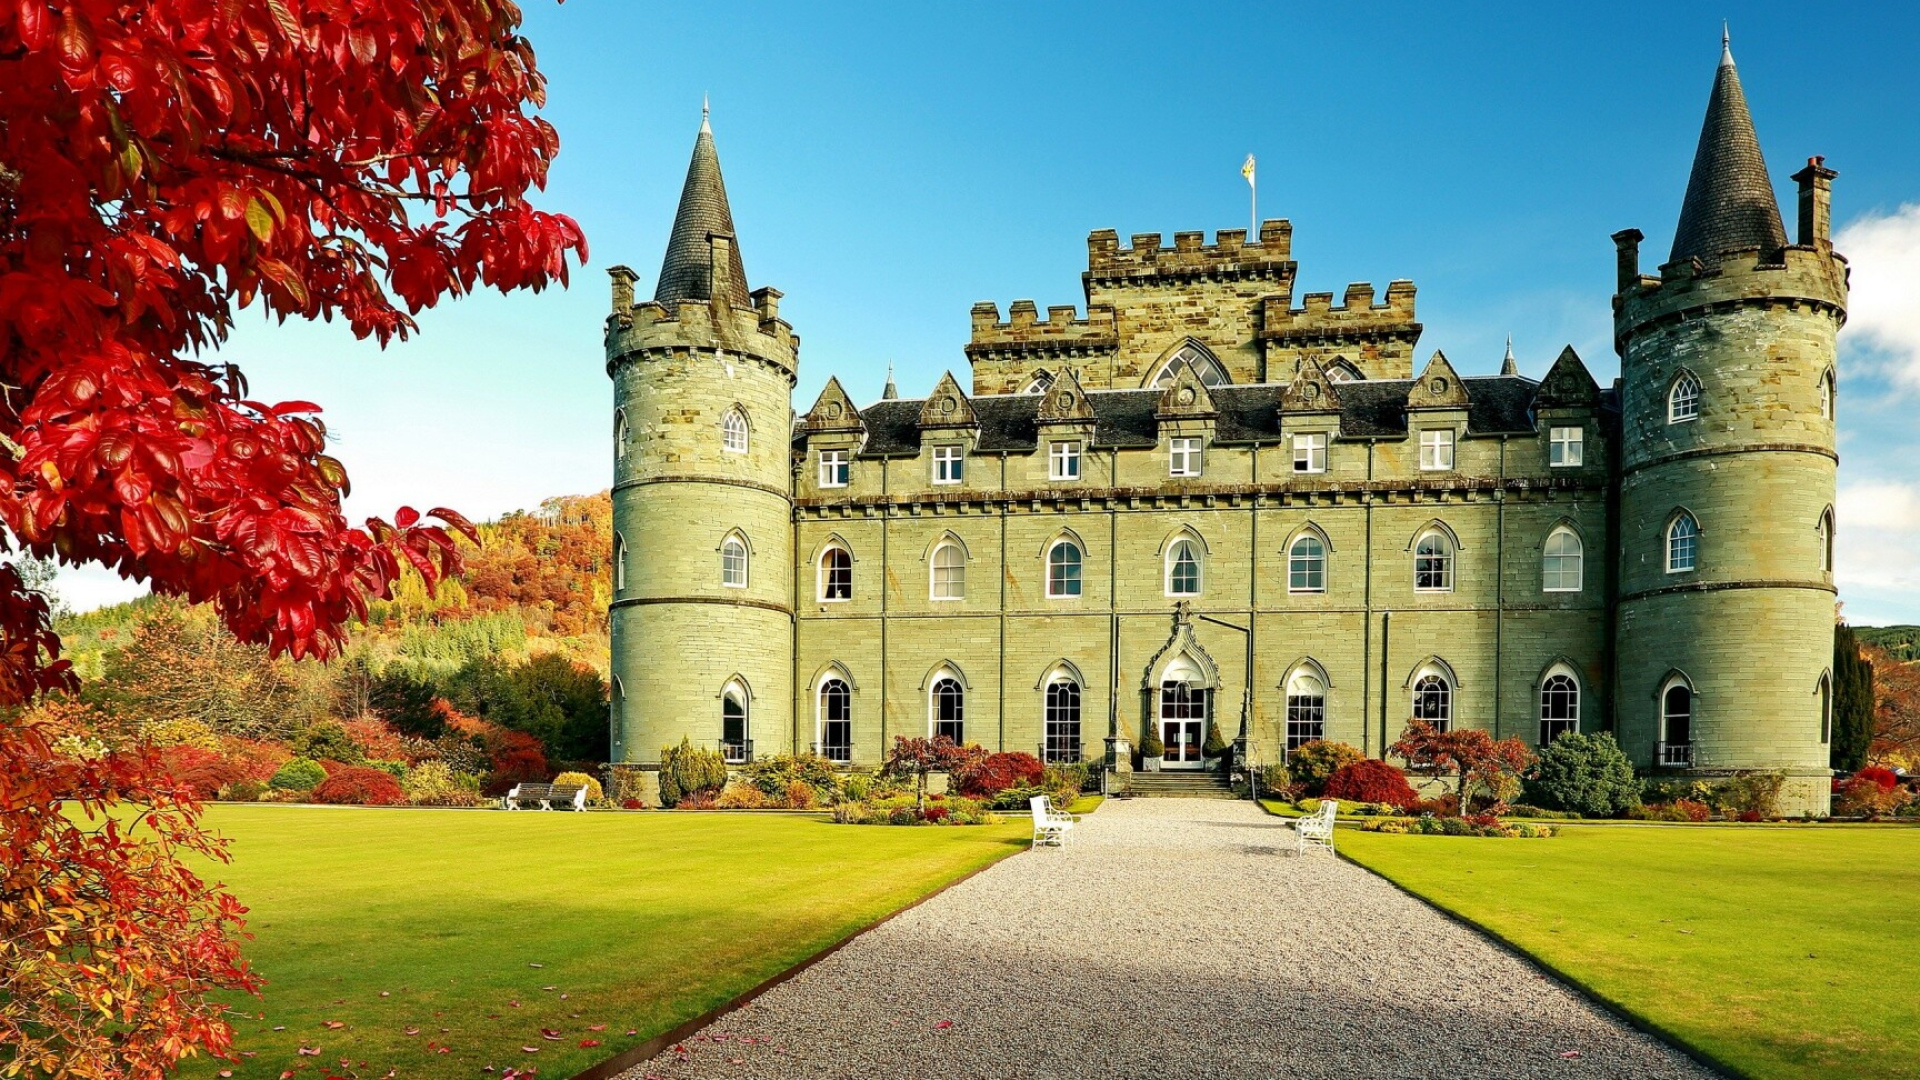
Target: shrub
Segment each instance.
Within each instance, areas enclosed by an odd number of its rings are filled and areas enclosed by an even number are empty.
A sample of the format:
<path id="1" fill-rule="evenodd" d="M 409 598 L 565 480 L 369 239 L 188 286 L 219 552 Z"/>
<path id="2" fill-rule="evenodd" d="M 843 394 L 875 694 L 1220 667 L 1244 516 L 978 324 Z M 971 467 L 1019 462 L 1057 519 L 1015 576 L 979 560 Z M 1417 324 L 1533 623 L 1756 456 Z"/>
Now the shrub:
<path id="1" fill-rule="evenodd" d="M 1029 810 L 1032 797 L 1051 794 L 1042 787 L 1030 785 L 1019 785 L 1003 789 L 986 798 L 986 805 L 996 810 Z"/>
<path id="2" fill-rule="evenodd" d="M 890 810 L 888 814 L 888 823 L 894 825 L 914 825 L 920 823 L 921 815 L 912 806 L 900 806 Z"/>
<path id="3" fill-rule="evenodd" d="M 1899 776 L 1891 770 L 1881 766 L 1871 765 L 1862 768 L 1854 774 L 1853 779 L 1860 779 L 1869 780 L 1878 786 L 1884 791 L 1890 792 L 1899 786 Z"/>
<path id="4" fill-rule="evenodd" d="M 785 802 L 788 807 L 794 809 L 813 809 L 817 804 L 818 797 L 814 787 L 802 781 L 795 780 L 788 785 Z"/>
<path id="5" fill-rule="evenodd" d="M 342 725 L 336 721 L 324 720 L 311 725 L 289 744 L 296 755 L 316 760 L 333 760 L 349 764 L 357 764 L 365 760 L 365 753 Z"/>
<path id="6" fill-rule="evenodd" d="M 724 759 L 718 750 L 692 746 L 688 738 L 684 737 L 679 747 L 663 747 L 659 777 L 662 806 L 677 807 L 688 797 L 716 793 L 726 785 L 728 777 Z"/>
<path id="7" fill-rule="evenodd" d="M 1460 815 L 1458 796 L 1448 792 L 1434 799 L 1420 799 L 1407 808 L 1408 812 L 1416 815 L 1440 818 Z"/>
<path id="8" fill-rule="evenodd" d="M 307 791 L 315 787 L 327 778 L 326 770 L 317 762 L 306 757 L 294 757 L 279 768 L 268 781 L 270 788 L 283 791 Z"/>
<path id="9" fill-rule="evenodd" d="M 267 789 L 265 785 L 258 781 L 245 778 L 232 782 L 221 795 L 225 800 L 239 802 L 257 802 Z"/>
<path id="10" fill-rule="evenodd" d="M 1202 749 L 1203 756 L 1210 759 L 1216 759 L 1226 756 L 1231 749 L 1231 744 L 1224 739 L 1217 722 L 1210 720 L 1207 729 Z"/>
<path id="11" fill-rule="evenodd" d="M 1709 803 L 1726 816 L 1746 819 L 1746 815 L 1752 815 L 1754 820 L 1778 816 L 1779 797 L 1785 785 L 1785 774 L 1781 772 L 1741 773 L 1714 787 Z"/>
<path id="12" fill-rule="evenodd" d="M 1710 820 L 1712 815 L 1712 809 L 1707 803 L 1688 799 L 1675 800 L 1672 805 L 1673 809 L 1684 815 L 1684 820 L 1692 822 L 1704 822 Z"/>
<path id="13" fill-rule="evenodd" d="M 407 774 L 409 768 L 407 762 L 403 760 L 369 760 L 364 763 L 366 767 L 374 768 L 387 773 L 397 780 L 403 780 Z"/>
<path id="14" fill-rule="evenodd" d="M 1145 737 L 1140 741 L 1139 752 L 1142 758 L 1163 758 L 1165 754 L 1165 746 L 1158 729 L 1158 725 L 1150 722 L 1147 726 Z"/>
<path id="15" fill-rule="evenodd" d="M 1045 767 L 1034 755 L 1018 751 L 989 754 L 960 775 L 958 788 L 962 794 L 972 797 L 990 797 L 1008 788 L 1018 786 L 1041 786 L 1045 773 Z"/>
<path id="16" fill-rule="evenodd" d="M 215 749 L 219 746 L 219 737 L 209 725 L 197 719 L 178 717 L 147 722 L 138 726 L 137 733 L 138 741 L 156 748 L 184 745 Z"/>
<path id="17" fill-rule="evenodd" d="M 840 794 L 841 782 L 831 762 L 817 754 L 809 752 L 800 754 L 779 754 L 757 759 L 742 770 L 747 778 L 769 796 L 787 796 L 792 803 L 789 793 L 792 783 L 805 783 L 813 792 L 812 805 L 834 801 Z"/>
<path id="18" fill-rule="evenodd" d="M 1576 820 L 1583 816 L 1579 812 L 1551 810 L 1525 804 L 1517 804 L 1508 808 L 1507 816 L 1518 818 Z M 1638 806 L 1637 787 L 1633 805 Z"/>
<path id="19" fill-rule="evenodd" d="M 773 799 L 752 784 L 737 780 L 727 783 L 714 799 L 713 804 L 716 809 L 762 809 L 781 806 L 779 802 Z"/>
<path id="20" fill-rule="evenodd" d="M 1050 789 L 1071 789 L 1075 794 L 1097 787 L 1097 776 L 1084 761 L 1045 765 L 1041 784 Z"/>
<path id="21" fill-rule="evenodd" d="M 1314 740 L 1304 744 L 1289 754 L 1287 765 L 1293 781 L 1302 785 L 1306 795 L 1316 796 L 1321 794 L 1328 779 L 1342 767 L 1365 759 L 1365 754 L 1346 743 Z"/>
<path id="22" fill-rule="evenodd" d="M 604 791 L 599 781 L 588 773 L 571 771 L 561 773 L 553 778 L 553 783 L 557 785 L 577 785 L 586 787 L 587 802 L 597 805 L 605 801 Z"/>
<path id="23" fill-rule="evenodd" d="M 1640 786 L 1630 762 L 1611 733 L 1564 733 L 1539 752 L 1535 771 L 1525 784 L 1528 798 L 1549 809 L 1568 811 L 1592 817 L 1613 817 L 1640 805 Z"/>
<path id="24" fill-rule="evenodd" d="M 428 806 L 472 806 L 481 803 L 479 778 L 474 775 L 455 771 L 443 761 L 431 760 L 420 763 L 410 770 L 401 781 L 402 790 L 413 804 Z"/>
<path id="25" fill-rule="evenodd" d="M 842 824 L 866 824 L 868 819 L 868 810 L 864 803 L 849 801 L 840 803 L 834 807 L 832 812 L 834 822 Z"/>
<path id="26" fill-rule="evenodd" d="M 966 778 L 978 774 L 987 758 L 1002 756 L 991 755 L 976 745 L 961 745 L 943 734 L 932 739 L 897 736 L 883 766 L 884 772 L 894 779 L 913 782 L 917 808 L 924 806 L 929 775 L 939 773 L 962 777 L 964 788 Z M 1037 774 L 1039 762 L 1030 755 L 1020 755 L 1033 762 Z"/>
<path id="27" fill-rule="evenodd" d="M 712 810 L 717 808 L 717 792 L 713 790 L 705 790 L 689 794 L 682 795 L 675 805 L 675 809 L 690 810 Z"/>
<path id="28" fill-rule="evenodd" d="M 374 716 L 367 716 L 342 722 L 339 726 L 367 759 L 397 760 L 412 764 L 428 744 L 420 740 L 411 740 L 386 721 Z"/>
<path id="29" fill-rule="evenodd" d="M 1289 787 L 1293 782 L 1287 765 L 1275 763 L 1260 766 L 1258 773 L 1259 789 L 1265 792 L 1280 793 Z"/>
<path id="30" fill-rule="evenodd" d="M 215 751 L 185 744 L 166 748 L 160 755 L 162 770 L 176 783 L 192 791 L 196 798 L 207 800 L 216 798 L 219 792 L 232 782 L 244 778 L 244 774 L 235 766 L 225 760 Z"/>
<path id="31" fill-rule="evenodd" d="M 1857 774 L 1839 785 L 1833 807 L 1835 813 L 1844 816 L 1857 816 L 1871 819 L 1898 813 L 1910 800 L 1908 793 L 1896 785 L 1890 788 L 1882 787 L 1874 777 Z"/>
<path id="32" fill-rule="evenodd" d="M 622 809 L 629 810 L 641 810 L 645 808 L 645 804 L 639 798 L 627 798 L 621 802 Z"/>
<path id="33" fill-rule="evenodd" d="M 1325 798 L 1364 803 L 1383 803 L 1398 807 L 1410 806 L 1418 801 L 1418 796 L 1402 771 L 1385 761 L 1368 759 L 1343 765 L 1329 777 L 1322 790 Z"/>
<path id="34" fill-rule="evenodd" d="M 313 789 L 312 797 L 315 802 L 338 805 L 368 805 L 372 806 L 405 805 L 407 798 L 398 781 L 388 773 L 378 769 L 359 766 L 348 766 L 334 772 Z"/>
<path id="35" fill-rule="evenodd" d="M 842 790 L 846 799 L 853 802 L 861 802 L 866 800 L 872 792 L 873 778 L 865 773 L 854 773 L 842 780 Z M 796 780 L 792 784 L 808 785 Z"/>

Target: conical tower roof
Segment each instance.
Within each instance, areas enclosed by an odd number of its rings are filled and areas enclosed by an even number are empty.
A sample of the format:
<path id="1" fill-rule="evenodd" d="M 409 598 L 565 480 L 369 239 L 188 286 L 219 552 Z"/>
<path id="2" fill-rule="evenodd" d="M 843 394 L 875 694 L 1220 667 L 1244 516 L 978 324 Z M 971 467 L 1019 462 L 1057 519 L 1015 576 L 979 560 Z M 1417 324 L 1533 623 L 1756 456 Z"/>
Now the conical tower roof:
<path id="1" fill-rule="evenodd" d="M 716 234 L 732 237 L 724 299 L 738 307 L 750 306 L 742 260 L 705 105 L 703 116 L 654 297 L 662 305 L 684 300 L 711 300 L 712 236 Z"/>
<path id="2" fill-rule="evenodd" d="M 1788 245 L 1781 218 L 1728 42 L 1723 34 L 1723 50 L 1705 118 L 1669 261 L 1698 257 L 1709 264 L 1728 252 L 1753 249 L 1774 250 Z"/>

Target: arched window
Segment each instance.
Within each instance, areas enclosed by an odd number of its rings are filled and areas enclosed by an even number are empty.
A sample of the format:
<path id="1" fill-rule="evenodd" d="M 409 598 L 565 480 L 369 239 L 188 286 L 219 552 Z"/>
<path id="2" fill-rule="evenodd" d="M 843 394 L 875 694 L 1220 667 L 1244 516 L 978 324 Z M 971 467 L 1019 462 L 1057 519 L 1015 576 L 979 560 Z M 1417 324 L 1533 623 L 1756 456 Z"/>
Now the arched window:
<path id="1" fill-rule="evenodd" d="M 1306 743 L 1324 738 L 1326 687 L 1319 675 L 1303 667 L 1289 678 L 1286 691 L 1286 751 L 1290 753 Z"/>
<path id="2" fill-rule="evenodd" d="M 1063 539 L 1055 542 L 1049 550 L 1047 560 L 1047 596 L 1052 597 L 1076 597 L 1081 595 L 1081 586 L 1083 555 L 1077 544 L 1070 540 Z"/>
<path id="3" fill-rule="evenodd" d="M 722 582 L 724 586 L 740 588 L 748 585 L 748 549 L 739 534 L 730 534 L 722 542 L 721 553 Z"/>
<path id="4" fill-rule="evenodd" d="M 723 418 L 721 427 L 723 450 L 732 453 L 747 453 L 749 448 L 749 426 L 744 411 L 737 406 L 728 410 Z"/>
<path id="5" fill-rule="evenodd" d="M 627 582 L 627 546 L 623 536 L 617 533 L 614 539 L 613 562 L 613 586 L 616 594 L 625 591 Z"/>
<path id="6" fill-rule="evenodd" d="M 1082 696 L 1080 686 L 1068 675 L 1058 674 L 1045 687 L 1044 720 L 1044 758 L 1047 763 L 1076 762 L 1081 758 L 1081 714 Z"/>
<path id="7" fill-rule="evenodd" d="M 958 745 L 965 745 L 964 724 L 964 692 L 959 682 L 950 676 L 942 676 L 933 683 L 930 695 L 930 729 L 933 738 L 946 737 Z"/>
<path id="8" fill-rule="evenodd" d="M 964 598 L 966 566 L 964 553 L 958 543 L 946 542 L 937 547 L 933 555 L 931 566 L 930 597 L 934 600 L 958 600 Z"/>
<path id="9" fill-rule="evenodd" d="M 1663 690 L 1661 696 L 1661 726 L 1657 760 L 1660 765 L 1671 767 L 1689 767 L 1692 763 L 1691 723 L 1693 718 L 1694 690 L 1685 679 L 1676 677 Z"/>
<path id="10" fill-rule="evenodd" d="M 1696 420 L 1699 415 L 1702 387 L 1698 378 L 1689 372 L 1683 372 L 1673 381 L 1668 398 L 1668 423 L 1672 424 Z"/>
<path id="11" fill-rule="evenodd" d="M 1543 547 L 1543 590 L 1549 592 L 1579 592 L 1583 587 L 1583 546 L 1579 536 L 1570 528 L 1562 526 L 1550 533 Z"/>
<path id="12" fill-rule="evenodd" d="M 1833 420 L 1834 415 L 1835 379 L 1833 371 L 1829 369 L 1820 376 L 1819 387 L 1820 414 L 1823 419 Z"/>
<path id="13" fill-rule="evenodd" d="M 821 601 L 846 601 L 851 599 L 852 587 L 852 557 L 848 550 L 836 544 L 828 547 L 822 552 L 819 565 L 819 593 Z"/>
<path id="14" fill-rule="evenodd" d="M 1429 670 L 1419 676 L 1414 683 L 1412 691 L 1411 714 L 1413 719 L 1424 721 L 1439 731 L 1445 732 L 1450 730 L 1453 717 L 1453 687 L 1446 675 L 1438 671 Z"/>
<path id="15" fill-rule="evenodd" d="M 1675 573 L 1696 570 L 1697 563 L 1699 528 L 1691 513 L 1681 512 L 1670 522 L 1666 531 L 1666 573 Z"/>
<path id="16" fill-rule="evenodd" d="M 1055 376 L 1043 368 L 1036 370 L 1022 393 L 1026 394 L 1045 393 L 1051 386 L 1055 380 Z"/>
<path id="17" fill-rule="evenodd" d="M 1201 581 L 1199 556 L 1196 546 L 1191 540 L 1182 538 L 1169 545 L 1166 557 L 1166 595 L 1171 596 L 1195 596 L 1199 594 Z"/>
<path id="18" fill-rule="evenodd" d="M 1573 675 L 1561 669 L 1550 674 L 1542 683 L 1540 689 L 1540 721 L 1539 744 L 1544 747 L 1550 744 L 1562 734 L 1579 731 L 1580 687 Z"/>
<path id="19" fill-rule="evenodd" d="M 1830 744 L 1832 733 L 1832 683 L 1829 673 L 1822 672 L 1817 689 L 1817 695 L 1819 710 L 1819 720 L 1822 744 Z"/>
<path id="20" fill-rule="evenodd" d="M 751 760 L 751 743 L 748 737 L 748 696 L 746 688 L 736 679 L 728 684 L 722 693 L 722 723 L 721 746 L 724 757 L 729 763 L 743 763 Z"/>
<path id="21" fill-rule="evenodd" d="M 1437 531 L 1431 531 L 1421 536 L 1416 545 L 1415 575 L 1414 586 L 1416 591 L 1429 592 L 1449 592 L 1453 590 L 1454 548 L 1447 534 Z"/>
<path id="22" fill-rule="evenodd" d="M 614 434 L 616 461 L 623 460 L 627 453 L 629 440 L 629 429 L 627 417 L 624 409 L 616 410 L 616 418 Z"/>
<path id="23" fill-rule="evenodd" d="M 851 761 L 851 725 L 850 690 L 845 682 L 837 678 L 829 678 L 822 683 L 819 695 L 819 753 L 829 760 L 843 762 Z"/>
<path id="24" fill-rule="evenodd" d="M 1831 573 L 1833 569 L 1834 520 L 1832 509 L 1824 510 L 1817 525 L 1817 537 L 1819 548 L 1819 560 L 1820 570 L 1824 573 Z"/>
<path id="25" fill-rule="evenodd" d="M 1326 590 L 1325 544 L 1320 537 L 1309 534 L 1300 536 L 1289 546 L 1289 566 L 1288 589 L 1289 593 L 1320 593 Z"/>
<path id="26" fill-rule="evenodd" d="M 1169 386 L 1175 379 L 1182 364 L 1192 366 L 1203 385 L 1210 387 L 1225 385 L 1230 382 L 1225 371 L 1214 358 L 1205 351 L 1190 344 L 1176 351 L 1156 372 L 1150 384 L 1155 388 Z"/>

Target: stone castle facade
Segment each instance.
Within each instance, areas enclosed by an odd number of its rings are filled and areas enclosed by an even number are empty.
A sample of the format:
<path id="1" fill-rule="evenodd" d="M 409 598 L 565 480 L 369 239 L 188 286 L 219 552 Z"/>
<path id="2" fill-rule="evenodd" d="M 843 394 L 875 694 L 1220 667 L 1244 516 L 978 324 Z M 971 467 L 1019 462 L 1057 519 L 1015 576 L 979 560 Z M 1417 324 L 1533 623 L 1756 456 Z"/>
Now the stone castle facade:
<path id="1" fill-rule="evenodd" d="M 1788 242 L 1730 54 L 1722 55 L 1672 251 L 1657 275 L 1642 273 L 1638 230 L 1616 234 L 1615 342 L 1623 374 L 1603 389 L 1569 347 L 1539 382 L 1519 374 L 1510 352 L 1498 375 L 1463 374 L 1439 351 L 1422 361 L 1412 282 L 1297 295 L 1288 221 L 1238 231 L 1089 237 L 1084 307 L 975 304 L 966 382 L 945 374 L 926 397 L 856 404 L 834 379 L 804 415 L 792 413 L 800 341 L 780 315 L 777 289 L 749 289 L 709 127 L 703 122 L 654 298 L 636 302 L 634 272 L 616 266 L 605 356 L 615 391 L 613 761 L 644 787 L 662 748 L 685 737 L 735 758 L 811 748 L 853 765 L 877 764 L 894 735 L 943 735 L 1056 760 L 1122 761 L 1150 726 L 1164 735 L 1167 768 L 1198 767 L 1206 723 L 1214 721 L 1251 761 L 1274 761 L 1310 737 L 1344 741 L 1379 757 L 1413 716 L 1543 743 L 1567 730 L 1612 731 L 1638 766 L 1702 774 L 1784 769 L 1786 811 L 1826 813 L 1831 690 L 1835 335 L 1845 316 L 1846 266 L 1829 241 L 1831 171 L 1814 158 L 1799 174 L 1798 238 Z"/>

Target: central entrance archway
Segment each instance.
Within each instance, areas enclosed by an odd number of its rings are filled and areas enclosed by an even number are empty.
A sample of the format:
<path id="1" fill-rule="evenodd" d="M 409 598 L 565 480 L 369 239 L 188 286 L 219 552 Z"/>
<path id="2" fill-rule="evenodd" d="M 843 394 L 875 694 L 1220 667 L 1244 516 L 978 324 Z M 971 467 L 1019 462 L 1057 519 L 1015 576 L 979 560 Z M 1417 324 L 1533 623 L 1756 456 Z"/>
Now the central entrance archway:
<path id="1" fill-rule="evenodd" d="M 1158 692 L 1158 720 L 1161 738 L 1165 746 L 1163 767 L 1167 769 L 1202 769 L 1205 764 L 1202 752 L 1208 717 L 1209 692 L 1201 682 L 1201 671 L 1183 655 L 1168 666 Z"/>

